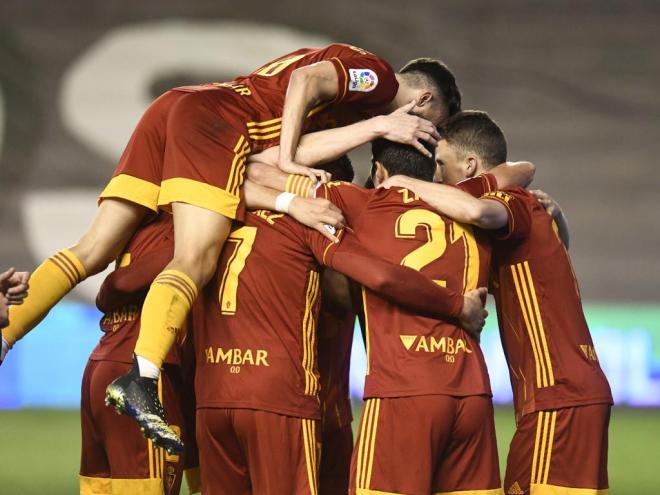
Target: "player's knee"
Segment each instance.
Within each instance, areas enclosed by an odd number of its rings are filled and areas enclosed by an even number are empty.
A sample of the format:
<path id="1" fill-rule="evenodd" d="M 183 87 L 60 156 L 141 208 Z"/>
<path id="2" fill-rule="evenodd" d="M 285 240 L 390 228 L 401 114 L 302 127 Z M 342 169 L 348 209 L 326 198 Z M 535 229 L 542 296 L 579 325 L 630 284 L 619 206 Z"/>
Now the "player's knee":
<path id="1" fill-rule="evenodd" d="M 170 267 L 181 271 L 191 278 L 198 288 L 203 287 L 212 277 L 216 269 L 218 261 L 218 254 L 212 250 L 196 253 L 187 252 L 182 254 L 176 252 Z"/>

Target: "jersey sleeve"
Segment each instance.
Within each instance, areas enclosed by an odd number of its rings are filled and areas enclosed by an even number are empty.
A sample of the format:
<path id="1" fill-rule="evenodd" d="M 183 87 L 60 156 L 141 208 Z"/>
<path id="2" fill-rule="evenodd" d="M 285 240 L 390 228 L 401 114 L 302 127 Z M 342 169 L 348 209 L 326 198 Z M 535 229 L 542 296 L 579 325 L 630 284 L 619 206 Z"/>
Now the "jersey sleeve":
<path id="1" fill-rule="evenodd" d="M 363 211 L 365 206 L 373 192 L 352 183 L 337 181 L 333 182 L 329 182 L 320 186 L 316 190 L 316 197 L 327 199 L 341 210 L 349 226 L 354 227 L 357 220 Z"/>
<path id="2" fill-rule="evenodd" d="M 392 68 L 385 60 L 360 48 L 346 45 L 337 45 L 338 49 L 336 55 L 328 60 L 334 65 L 338 78 L 338 91 L 335 103 L 348 103 L 358 106 L 367 111 L 372 110 L 378 110 L 392 101 L 397 93 L 399 86 Z"/>
<path id="3" fill-rule="evenodd" d="M 455 185 L 460 189 L 469 194 L 477 198 L 498 189 L 496 177 L 492 174 L 483 174 L 475 177 L 465 180 Z"/>
<path id="4" fill-rule="evenodd" d="M 488 192 L 481 196 L 481 199 L 493 200 L 502 204 L 506 207 L 508 216 L 507 226 L 492 233 L 494 237 L 501 240 L 522 238 L 528 235 L 531 229 L 532 215 L 532 204 L 530 200 L 530 195 L 523 188 L 515 187 Z"/>
<path id="5" fill-rule="evenodd" d="M 410 268 L 385 261 L 362 246 L 353 232 L 349 229 L 344 229 L 337 234 L 339 242 L 334 244 L 316 231 L 307 228 L 308 234 L 307 242 L 318 262 L 335 270 L 381 295 L 392 302 L 420 312 L 431 317 L 450 318 L 457 317 L 462 309 L 463 299 L 462 295 L 436 284 L 424 275 Z"/>

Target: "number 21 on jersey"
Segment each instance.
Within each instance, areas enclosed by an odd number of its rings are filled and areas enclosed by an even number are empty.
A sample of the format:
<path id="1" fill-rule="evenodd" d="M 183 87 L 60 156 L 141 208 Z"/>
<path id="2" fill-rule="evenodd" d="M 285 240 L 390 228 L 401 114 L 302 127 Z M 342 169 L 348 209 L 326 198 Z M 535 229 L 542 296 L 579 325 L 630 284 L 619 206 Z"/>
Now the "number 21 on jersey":
<path id="1" fill-rule="evenodd" d="M 417 227 L 422 227 L 425 231 L 427 240 L 423 245 L 410 252 L 402 259 L 401 264 L 419 271 L 424 267 L 441 258 L 445 253 L 447 246 L 446 230 L 447 225 L 439 214 L 425 209 L 410 209 L 397 218 L 395 229 L 395 237 L 403 239 L 415 239 Z M 465 260 L 462 292 L 466 292 L 477 288 L 479 273 L 479 256 L 478 247 L 471 226 L 462 224 L 452 221 L 449 225 L 449 240 L 451 245 L 463 239 L 465 254 Z M 433 280 L 440 285 L 446 287 L 446 280 Z"/>

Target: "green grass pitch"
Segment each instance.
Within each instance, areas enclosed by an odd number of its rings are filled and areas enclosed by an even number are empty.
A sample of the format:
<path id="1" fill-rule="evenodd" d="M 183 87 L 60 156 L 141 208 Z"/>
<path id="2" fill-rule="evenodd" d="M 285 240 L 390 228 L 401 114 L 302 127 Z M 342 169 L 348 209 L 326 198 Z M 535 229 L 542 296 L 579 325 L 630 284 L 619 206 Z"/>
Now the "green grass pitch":
<path id="1" fill-rule="evenodd" d="M 16 411 L 0 411 L 0 493 L 4 495 L 30 495 L 34 494 L 67 495 L 78 493 L 78 473 L 80 434 L 78 411 L 34 410 Z M 660 493 L 660 409 L 634 409 L 616 408 L 613 412 L 610 430 L 609 470 L 610 476 L 610 493 L 614 495 L 653 494 Z M 501 463 L 505 460 L 509 442 L 514 428 L 512 411 L 507 408 L 496 408 L 496 421 Z M 184 487 L 181 493 L 188 493 Z"/>

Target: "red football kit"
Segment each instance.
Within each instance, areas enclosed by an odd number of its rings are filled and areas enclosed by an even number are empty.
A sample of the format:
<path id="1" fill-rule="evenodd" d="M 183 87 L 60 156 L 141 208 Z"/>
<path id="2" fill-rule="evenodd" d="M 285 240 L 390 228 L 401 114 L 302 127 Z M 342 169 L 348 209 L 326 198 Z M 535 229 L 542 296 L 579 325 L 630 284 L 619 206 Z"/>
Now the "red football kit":
<path id="1" fill-rule="evenodd" d="M 362 49 L 342 44 L 333 44 L 323 48 L 306 48 L 298 50 L 266 64 L 251 74 L 226 83 L 214 83 L 176 88 L 160 96 L 146 111 L 136 128 L 109 183 L 99 198 L 120 198 L 142 205 L 155 211 L 160 207 L 167 208 L 173 202 L 184 202 L 215 211 L 229 218 L 240 218 L 240 189 L 244 179 L 246 159 L 248 155 L 279 143 L 283 104 L 290 76 L 295 69 L 323 61 L 331 61 L 338 75 L 337 97 L 333 101 L 321 103 L 309 112 L 303 131 L 308 132 L 346 125 L 386 111 L 397 93 L 398 85 L 393 69 L 382 59 Z"/>
<path id="2" fill-rule="evenodd" d="M 485 362 L 478 343 L 453 320 L 432 318 L 394 305 L 367 289 L 362 289 L 368 364 L 364 395 L 367 399 L 351 469 L 351 494 L 394 493 L 421 494 L 476 490 L 482 493 L 498 493 L 500 484 L 489 382 Z M 461 292 L 487 285 L 491 254 L 490 241 L 485 233 L 432 211 L 430 207 L 407 189 L 367 190 L 348 183 L 330 183 L 317 189 L 317 196 L 328 198 L 341 209 L 363 245 L 386 260 L 419 270 L 440 285 Z M 508 210 L 511 228 L 495 234 L 506 237 L 525 235 L 529 227 L 528 211 L 517 201 L 512 201 Z M 481 186 L 482 178 L 460 186 L 465 189 Z"/>
<path id="3" fill-rule="evenodd" d="M 569 256 L 558 235 L 552 219 L 531 193 L 518 188 L 518 200 L 526 204 L 531 218 L 529 234 L 520 238 L 497 241 L 494 245 L 492 291 L 495 297 L 501 338 L 509 367 L 516 412 L 517 429 L 510 447 L 504 491 L 509 494 L 569 494 L 578 489 L 601 495 L 607 492 L 607 432 L 612 398 L 608 382 L 600 366 L 583 312 L 579 290 Z M 498 199 L 508 206 L 510 198 L 506 191 L 494 191 L 495 177 L 487 174 L 481 177 L 483 187 L 470 190 L 472 195 Z"/>
<path id="4" fill-rule="evenodd" d="M 202 481 L 205 493 L 265 493 L 266 486 L 277 486 L 276 493 L 317 493 L 318 443 L 317 425 L 320 415 L 316 327 L 320 298 L 320 272 L 322 266 L 328 266 L 374 288 L 380 288 L 398 301 L 435 314 L 458 315 L 462 302 L 461 294 L 441 288 L 415 271 L 385 262 L 364 251 L 349 232 L 340 231 L 341 242 L 336 244 L 284 215 L 262 210 L 246 215 L 245 223 L 233 229 L 222 252 L 216 275 L 206 287 L 192 311 L 197 364 L 196 379 L 197 425 Z M 262 461 L 264 457 L 286 459 L 282 466 Z M 416 287 L 424 287 L 428 295 L 413 293 Z"/>
<path id="5" fill-rule="evenodd" d="M 180 456 L 167 454 L 163 449 L 155 448 L 150 440 L 145 439 L 129 418 L 115 414 L 113 409 L 105 406 L 105 390 L 109 383 L 130 370 L 133 350 L 139 331 L 139 314 L 149 284 L 171 257 L 173 248 L 172 222 L 169 214 L 162 214 L 157 220 L 139 229 L 129 243 L 119 263 L 120 268 L 108 276 L 97 297 L 99 307 L 107 310 L 100 323 L 103 335 L 90 357 L 83 376 L 81 406 L 82 448 L 80 474 L 80 494 L 140 493 L 156 495 L 179 493 L 184 465 Z M 159 392 L 170 422 L 178 433 L 185 430 L 181 404 L 180 345 L 175 345 L 169 353 L 159 383 Z M 189 438 L 184 432 L 184 441 Z"/>
<path id="6" fill-rule="evenodd" d="M 322 300 L 318 323 L 318 365 L 320 381 L 321 428 L 322 432 L 321 453 L 321 462 L 319 470 L 319 495 L 345 495 L 348 491 L 350 471 L 350 463 L 353 449 L 352 412 L 349 390 L 350 361 L 356 315 L 351 307 L 335 307 L 326 295 L 327 287 L 322 283 Z M 350 301 L 346 301 L 346 306 L 350 306 Z"/>

